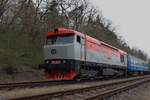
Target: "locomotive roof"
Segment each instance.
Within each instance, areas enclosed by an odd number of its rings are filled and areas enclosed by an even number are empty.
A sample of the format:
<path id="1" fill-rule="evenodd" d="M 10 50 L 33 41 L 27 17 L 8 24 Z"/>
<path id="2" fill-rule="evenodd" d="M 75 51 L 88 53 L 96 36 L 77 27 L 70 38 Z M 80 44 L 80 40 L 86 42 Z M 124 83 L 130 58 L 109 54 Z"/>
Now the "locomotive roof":
<path id="1" fill-rule="evenodd" d="M 57 36 L 58 35 L 63 35 L 61 36 L 66 35 L 71 35 L 76 34 L 82 37 L 83 38 L 86 36 L 87 41 L 89 41 L 97 44 L 106 46 L 120 52 L 120 53 L 125 54 L 126 54 L 126 52 L 122 50 L 108 44 L 102 41 L 100 41 L 94 38 L 79 32 L 71 29 L 62 28 L 58 28 L 53 31 L 55 32 L 48 32 L 47 37 Z"/>
<path id="2" fill-rule="evenodd" d="M 84 34 L 81 33 L 71 29 L 61 28 L 57 28 L 59 29 L 55 29 L 54 32 L 48 32 L 47 37 L 55 36 L 60 35 L 71 35 L 76 34 L 80 36 L 84 37 Z"/>

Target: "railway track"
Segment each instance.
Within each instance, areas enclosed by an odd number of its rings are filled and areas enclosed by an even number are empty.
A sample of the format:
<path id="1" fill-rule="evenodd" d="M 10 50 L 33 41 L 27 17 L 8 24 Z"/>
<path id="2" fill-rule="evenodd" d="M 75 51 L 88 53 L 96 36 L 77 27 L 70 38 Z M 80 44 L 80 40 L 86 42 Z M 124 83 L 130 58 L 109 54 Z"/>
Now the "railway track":
<path id="1" fill-rule="evenodd" d="M 35 81 L 31 82 L 23 82 L 9 83 L 0 84 L 0 90 L 10 90 L 18 88 L 20 89 L 21 88 L 31 88 L 35 87 L 50 86 L 59 85 L 68 84 L 72 84 L 76 82 L 72 81 L 66 81 L 68 82 L 64 81 Z"/>
<path id="2" fill-rule="evenodd" d="M 32 81 L 28 82 L 17 82 L 11 83 L 13 82 L 7 83 L 0 83 L 0 90 L 10 90 L 14 89 L 18 88 L 16 89 L 27 88 L 39 87 L 46 86 L 51 86 L 60 85 L 71 84 L 82 83 L 89 82 L 89 80 L 84 80 L 79 82 L 73 81 L 34 81 L 30 82 Z M 91 81 L 95 81 L 97 80 L 93 80 Z M 100 79 L 103 80 L 105 79 Z M 110 80 L 109 78 L 108 80 Z"/>
<path id="3" fill-rule="evenodd" d="M 74 81 L 37 81 L 23 82 L 16 82 L 12 83 L 14 82 L 6 83 L 0 83 L 0 90 L 12 90 L 18 88 L 16 89 L 27 88 L 39 87 L 48 86 L 63 85 L 71 84 L 82 83 L 89 82 L 89 80 L 86 80 L 78 82 Z M 102 79 L 96 80 L 92 80 L 92 82 L 97 81 L 111 80 L 113 80 L 109 78 L 107 79 Z"/>
<path id="4" fill-rule="evenodd" d="M 11 100 L 57 100 L 55 99 L 60 100 L 101 100 L 108 97 L 121 92 L 135 87 L 146 82 L 150 81 L 150 75 L 146 75 L 148 76 L 142 76 L 134 78 L 127 79 L 123 79 L 119 81 L 113 82 L 111 83 L 98 85 L 92 86 L 81 88 L 66 90 L 57 92 L 42 94 L 30 96 L 14 98 L 8 99 Z"/>

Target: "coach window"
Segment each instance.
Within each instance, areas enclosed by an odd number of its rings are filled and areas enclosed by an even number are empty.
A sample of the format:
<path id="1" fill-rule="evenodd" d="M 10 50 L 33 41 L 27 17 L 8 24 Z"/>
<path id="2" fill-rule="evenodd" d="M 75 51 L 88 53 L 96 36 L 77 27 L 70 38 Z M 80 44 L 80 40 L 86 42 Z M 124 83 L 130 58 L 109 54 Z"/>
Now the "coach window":
<path id="1" fill-rule="evenodd" d="M 81 43 L 81 37 L 77 35 L 77 42 L 80 43 Z"/>

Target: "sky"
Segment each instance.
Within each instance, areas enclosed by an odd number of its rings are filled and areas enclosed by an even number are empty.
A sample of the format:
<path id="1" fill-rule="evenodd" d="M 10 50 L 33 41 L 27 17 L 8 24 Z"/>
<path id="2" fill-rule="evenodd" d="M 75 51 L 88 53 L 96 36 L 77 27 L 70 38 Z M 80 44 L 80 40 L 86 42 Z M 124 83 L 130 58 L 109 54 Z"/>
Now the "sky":
<path id="1" fill-rule="evenodd" d="M 116 27 L 116 31 L 118 35 L 122 37 L 131 47 L 135 47 L 140 49 L 142 50 L 150 56 L 150 0 L 90 0 L 90 1 L 100 12 L 101 10 L 104 17 L 112 21 L 113 25 L 114 26 Z"/>

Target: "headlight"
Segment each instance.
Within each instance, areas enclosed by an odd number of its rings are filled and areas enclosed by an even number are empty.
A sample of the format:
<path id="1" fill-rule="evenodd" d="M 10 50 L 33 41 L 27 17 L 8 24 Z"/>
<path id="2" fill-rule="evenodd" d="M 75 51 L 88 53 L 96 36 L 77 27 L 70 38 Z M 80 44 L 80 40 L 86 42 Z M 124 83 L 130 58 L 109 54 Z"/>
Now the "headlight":
<path id="1" fill-rule="evenodd" d="M 50 62 L 47 60 L 46 63 L 47 64 Z"/>
<path id="2" fill-rule="evenodd" d="M 65 59 L 64 61 L 63 59 L 63 63 L 66 63 Z"/>

